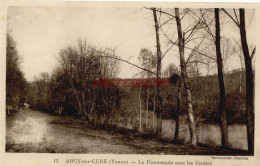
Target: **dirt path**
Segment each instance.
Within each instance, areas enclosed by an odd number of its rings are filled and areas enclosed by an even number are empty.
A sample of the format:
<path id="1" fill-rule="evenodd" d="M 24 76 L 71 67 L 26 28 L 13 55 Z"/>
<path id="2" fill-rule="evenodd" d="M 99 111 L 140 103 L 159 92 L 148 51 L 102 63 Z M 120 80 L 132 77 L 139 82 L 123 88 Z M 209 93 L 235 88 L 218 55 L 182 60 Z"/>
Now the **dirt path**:
<path id="1" fill-rule="evenodd" d="M 235 152 L 228 151 L 224 151 L 220 149 L 203 147 L 196 147 L 196 148 L 185 145 L 177 145 L 160 142 L 156 140 L 146 139 L 139 137 L 129 135 L 125 135 L 102 130 L 92 130 L 88 128 L 86 122 L 69 117 L 65 117 L 52 115 L 38 111 L 33 111 L 28 109 L 16 112 L 7 117 L 6 146 L 6 152 L 34 152 L 57 153 L 103 153 L 126 154 L 223 154 L 232 154 Z"/>

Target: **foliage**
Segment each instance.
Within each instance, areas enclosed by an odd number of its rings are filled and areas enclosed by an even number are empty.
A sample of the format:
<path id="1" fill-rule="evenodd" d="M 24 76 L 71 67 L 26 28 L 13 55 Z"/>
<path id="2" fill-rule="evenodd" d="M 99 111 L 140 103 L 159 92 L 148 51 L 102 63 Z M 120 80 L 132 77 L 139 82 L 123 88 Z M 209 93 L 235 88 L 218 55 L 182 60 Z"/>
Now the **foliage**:
<path id="1" fill-rule="evenodd" d="M 109 123 L 113 112 L 120 102 L 118 89 L 114 86 L 110 88 L 95 86 L 97 87 L 92 86 L 95 80 L 100 81 L 103 79 L 107 80 L 116 77 L 118 70 L 118 66 L 119 64 L 116 58 L 115 52 L 111 49 L 100 49 L 93 46 L 82 40 L 78 40 L 77 45 L 68 47 L 60 50 L 58 60 L 59 64 L 50 77 L 46 73 L 42 73 L 40 77 L 35 80 L 33 84 L 35 85 L 37 99 L 36 108 L 43 110 L 70 115 L 91 121 L 94 121 L 98 123 Z"/>
<path id="2" fill-rule="evenodd" d="M 19 107 L 23 106 L 23 103 L 27 101 L 26 95 L 28 86 L 25 78 L 23 73 L 20 68 L 21 57 L 18 52 L 17 48 L 17 44 L 10 33 L 7 33 L 6 58 L 6 104 L 15 107 L 19 106 Z"/>

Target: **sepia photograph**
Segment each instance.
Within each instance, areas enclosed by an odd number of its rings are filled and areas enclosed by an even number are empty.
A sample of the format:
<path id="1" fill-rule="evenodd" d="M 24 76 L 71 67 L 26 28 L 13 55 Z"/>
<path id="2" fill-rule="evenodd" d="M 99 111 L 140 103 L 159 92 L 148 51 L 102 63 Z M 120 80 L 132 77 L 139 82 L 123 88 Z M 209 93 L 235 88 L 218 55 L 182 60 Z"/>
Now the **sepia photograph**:
<path id="1" fill-rule="evenodd" d="M 111 5 L 102 5 L 95 3 L 80 6 L 81 2 L 76 5 L 15 5 L 7 7 L 5 39 L 6 43 L 5 102 L 5 154 L 29 153 L 90 154 L 120 154 L 153 155 L 247 156 L 254 156 L 256 152 L 255 143 L 255 70 L 257 17 L 255 8 L 233 8 L 229 6 L 216 8 L 205 5 L 198 7 L 166 5 L 131 5 L 117 5 L 113 6 L 113 2 L 105 2 Z M 149 165 L 166 165 L 170 163 L 148 161 L 143 164 Z M 122 162 L 110 161 L 116 165 L 127 164 Z M 193 165 L 213 165 L 209 162 Z M 92 160 L 87 165 L 98 163 Z M 142 164 L 139 159 L 135 165 Z"/>

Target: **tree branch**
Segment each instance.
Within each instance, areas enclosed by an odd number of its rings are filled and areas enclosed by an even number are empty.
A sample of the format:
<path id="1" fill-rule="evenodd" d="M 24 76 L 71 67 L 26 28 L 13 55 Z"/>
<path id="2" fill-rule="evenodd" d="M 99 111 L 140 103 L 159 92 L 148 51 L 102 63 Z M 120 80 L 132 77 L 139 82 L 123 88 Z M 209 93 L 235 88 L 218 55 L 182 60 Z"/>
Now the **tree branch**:
<path id="1" fill-rule="evenodd" d="M 239 22 L 235 9 L 233 9 L 233 11 L 235 15 L 237 23 L 239 23 Z"/>
<path id="2" fill-rule="evenodd" d="M 165 53 L 163 54 L 161 59 L 163 59 L 168 52 L 172 49 L 174 45 L 171 46 L 171 47 L 167 49 Z"/>
<path id="3" fill-rule="evenodd" d="M 162 13 L 172 17 L 173 18 L 175 18 L 175 16 L 169 13 L 162 11 L 161 9 L 159 10 L 155 8 L 151 8 L 143 7 L 146 9 L 151 10 L 155 9 L 156 12 Z"/>
<path id="4" fill-rule="evenodd" d="M 251 54 L 251 60 L 252 60 L 255 54 L 256 48 L 255 46 Z"/>
<path id="5" fill-rule="evenodd" d="M 206 30 L 211 36 L 214 42 L 215 42 L 215 37 L 211 31 L 209 27 L 209 26 L 212 22 L 214 19 L 214 17 L 211 21 L 210 24 L 207 23 L 205 19 L 203 14 L 202 13 L 200 9 L 200 13 L 204 23 L 206 26 L 207 30 Z"/>
<path id="6" fill-rule="evenodd" d="M 122 61 L 131 65 L 140 69 L 151 73 L 157 75 L 155 72 L 149 70 L 136 65 L 123 59 L 116 57 L 105 55 L 100 56 L 102 57 L 115 59 L 121 61 Z M 101 53 L 103 53 L 102 51 Z"/>
<path id="7" fill-rule="evenodd" d="M 195 53 L 195 51 L 197 51 L 199 47 L 200 47 L 202 43 L 205 38 L 203 38 L 197 47 L 196 45 L 195 47 L 192 51 L 190 55 L 187 59 L 186 64 L 188 63 L 188 62 L 192 57 Z"/>
<path id="8" fill-rule="evenodd" d="M 191 9 L 187 8 L 185 12 L 181 18 L 181 21 L 189 11 Z"/>
<path id="9" fill-rule="evenodd" d="M 159 28 L 166 24 L 174 18 L 171 18 L 169 19 L 160 25 Z"/>
<path id="10" fill-rule="evenodd" d="M 235 48 L 234 46 L 233 49 L 236 54 L 237 54 L 240 59 L 240 60 L 244 61 L 243 57 L 241 56 L 240 55 Z"/>
<path id="11" fill-rule="evenodd" d="M 240 27 L 240 26 L 239 22 L 236 21 L 224 8 L 220 8 L 228 15 L 226 16 L 230 17 L 233 22 L 239 27 Z"/>
<path id="12" fill-rule="evenodd" d="M 171 39 L 164 33 L 163 29 L 159 28 L 162 30 L 164 36 L 173 44 L 177 46 L 178 46 L 177 40 L 178 40 L 178 38 L 175 42 L 171 40 L 173 39 Z M 194 52 L 196 52 L 204 56 L 209 58 L 210 59 L 215 60 L 213 61 L 217 60 L 213 58 L 197 50 Z M 186 46 L 183 47 L 190 50 L 192 50 L 194 49 Z"/>

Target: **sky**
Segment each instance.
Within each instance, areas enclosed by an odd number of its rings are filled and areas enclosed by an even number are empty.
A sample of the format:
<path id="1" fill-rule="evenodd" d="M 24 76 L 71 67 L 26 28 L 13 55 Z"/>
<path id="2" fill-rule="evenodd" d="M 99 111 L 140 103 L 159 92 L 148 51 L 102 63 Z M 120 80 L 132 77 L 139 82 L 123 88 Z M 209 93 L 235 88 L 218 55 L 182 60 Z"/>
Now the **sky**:
<path id="1" fill-rule="evenodd" d="M 8 7 L 8 20 L 7 25 L 8 29 L 12 31 L 12 34 L 18 45 L 17 48 L 22 58 L 21 70 L 25 73 L 26 80 L 32 81 L 42 72 L 47 72 L 51 74 L 57 63 L 57 59 L 59 50 L 70 45 L 74 45 L 78 39 L 85 39 L 92 44 L 101 47 L 110 47 L 115 48 L 119 57 L 135 64 L 139 63 L 137 58 L 141 48 L 147 48 L 155 52 L 155 34 L 152 11 L 140 8 L 125 8 L 111 7 L 107 8 L 97 7 L 31 7 L 22 6 L 20 7 Z M 120 66 L 120 70 L 119 77 L 124 78 L 128 78 L 132 77 L 137 73 L 141 71 L 132 66 L 122 62 Z M 163 70 L 171 63 L 179 65 L 178 53 L 178 49 L 175 48 L 164 57 L 162 62 Z M 224 35 L 231 35 L 238 32 L 236 27 L 230 22 L 227 22 L 228 26 L 223 31 Z M 249 43 L 254 43 L 254 16 L 248 32 Z M 250 20 L 252 14 L 246 17 L 246 20 Z M 166 49 L 166 46 L 162 48 L 163 53 Z M 237 68 L 235 64 L 232 68 Z M 161 44 L 164 45 L 163 39 Z M 231 60 L 234 62 L 237 60 Z"/>

